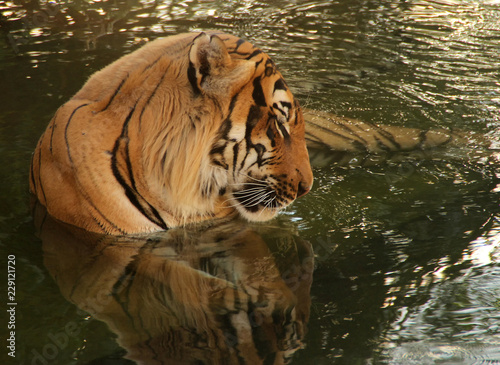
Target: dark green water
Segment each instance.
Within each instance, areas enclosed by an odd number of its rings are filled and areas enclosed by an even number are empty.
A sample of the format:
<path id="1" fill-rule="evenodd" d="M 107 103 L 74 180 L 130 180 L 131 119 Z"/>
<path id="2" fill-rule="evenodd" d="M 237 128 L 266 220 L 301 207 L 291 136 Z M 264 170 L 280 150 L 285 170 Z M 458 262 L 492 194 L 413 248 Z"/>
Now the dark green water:
<path id="1" fill-rule="evenodd" d="M 81 87 L 87 76 L 148 40 L 180 32 L 213 29 L 228 31 L 255 43 L 273 57 L 302 105 L 372 122 L 421 128 L 452 127 L 500 144 L 500 3 L 496 1 L 269 1 L 265 2 L 225 1 L 140 2 L 131 1 L 43 2 L 0 1 L 0 228 L 1 308 L 8 308 L 7 285 L 8 255 L 15 255 L 16 314 L 15 319 L 16 359 L 7 356 L 9 314 L 2 309 L 0 317 L 1 364 L 130 364 L 123 358 L 137 349 L 135 336 L 160 329 L 169 334 L 156 343 L 145 341 L 158 360 L 143 363 L 160 364 L 158 350 L 207 363 L 228 363 L 232 357 L 217 357 L 221 348 L 241 350 L 246 329 L 253 333 L 253 350 L 239 352 L 240 362 L 257 363 L 244 354 L 267 356 L 289 354 L 291 364 L 465 364 L 500 363 L 500 221 L 498 164 L 478 157 L 396 161 L 370 168 L 315 167 L 315 188 L 272 223 L 254 226 L 235 221 L 235 226 L 188 232 L 174 232 L 144 240 L 120 242 L 128 250 L 95 253 L 100 244 L 117 244 L 93 237 L 84 240 L 61 229 L 47 229 L 38 239 L 29 207 L 28 170 L 32 149 L 56 109 Z M 174 295 L 163 297 L 156 291 L 172 292 L 172 286 L 153 276 L 136 274 L 138 298 L 128 303 L 124 292 L 104 281 L 111 273 L 125 270 L 115 252 L 130 259 L 146 241 L 148 258 L 136 263 L 153 271 L 162 264 L 182 280 L 184 264 L 197 269 L 192 281 L 212 288 L 179 305 Z M 214 308 L 216 326 L 201 336 L 188 313 L 179 314 L 172 307 L 185 305 L 198 309 L 230 286 L 247 292 L 254 309 L 243 320 L 221 303 Z M 137 316 L 119 317 L 119 309 L 108 307 L 112 297 Z M 254 297 L 262 289 L 270 299 L 265 304 Z M 261 281 L 263 276 L 280 288 L 274 292 Z M 285 321 L 275 319 L 281 309 L 290 314 Z M 207 276 L 224 280 L 220 282 L 204 281 Z M 247 243 L 254 259 L 240 259 L 248 256 Z M 265 311 L 275 307 L 274 315 Z"/>

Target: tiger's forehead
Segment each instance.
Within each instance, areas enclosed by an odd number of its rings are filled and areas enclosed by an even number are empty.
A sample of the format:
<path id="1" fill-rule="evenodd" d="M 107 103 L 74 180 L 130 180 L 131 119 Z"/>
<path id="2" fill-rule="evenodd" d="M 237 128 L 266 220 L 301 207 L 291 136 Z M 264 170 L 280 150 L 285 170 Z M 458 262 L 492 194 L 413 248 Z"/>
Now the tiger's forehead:
<path id="1" fill-rule="evenodd" d="M 295 103 L 294 98 L 286 83 L 273 60 L 263 51 L 249 42 L 234 36 L 225 34 L 220 36 L 225 43 L 228 50 L 232 58 L 239 59 L 244 59 L 255 63 L 255 72 L 253 80 L 254 88 L 253 98 L 257 105 L 270 107 L 276 114 L 278 118 L 284 121 L 294 117 L 294 109 Z"/>

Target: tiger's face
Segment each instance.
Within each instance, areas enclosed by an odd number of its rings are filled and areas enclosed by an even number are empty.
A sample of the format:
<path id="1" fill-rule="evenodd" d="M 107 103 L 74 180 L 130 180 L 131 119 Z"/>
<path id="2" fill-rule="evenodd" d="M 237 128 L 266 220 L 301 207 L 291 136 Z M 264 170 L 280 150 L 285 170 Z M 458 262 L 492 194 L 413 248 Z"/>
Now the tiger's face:
<path id="1" fill-rule="evenodd" d="M 246 219 L 254 221 L 263 221 L 273 218 L 279 210 L 286 207 L 296 199 L 308 193 L 312 186 L 313 178 L 305 142 L 305 123 L 300 106 L 293 96 L 282 76 L 268 56 L 261 52 L 254 56 L 255 72 L 253 79 L 232 96 L 229 109 L 229 114 L 220 127 L 218 137 L 211 150 L 211 162 L 227 172 L 227 186 L 223 194 L 231 205 Z"/>

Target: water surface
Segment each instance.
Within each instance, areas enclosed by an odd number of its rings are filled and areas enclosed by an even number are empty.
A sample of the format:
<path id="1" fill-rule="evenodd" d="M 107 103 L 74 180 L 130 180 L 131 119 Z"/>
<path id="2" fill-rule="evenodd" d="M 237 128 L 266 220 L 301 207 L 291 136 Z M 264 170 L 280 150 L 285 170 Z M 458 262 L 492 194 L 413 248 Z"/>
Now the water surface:
<path id="1" fill-rule="evenodd" d="M 110 295 L 120 299 L 119 287 L 106 289 L 102 267 L 121 269 L 120 261 L 97 261 L 91 249 L 74 255 L 73 239 L 56 230 L 37 235 L 29 207 L 28 180 L 29 158 L 37 141 L 57 107 L 75 93 L 92 73 L 151 39 L 180 32 L 213 29 L 231 32 L 256 44 L 272 56 L 302 105 L 371 122 L 420 128 L 449 127 L 484 137 L 498 146 L 500 117 L 500 3 L 496 1 L 384 1 L 199 1 L 157 2 L 132 1 L 44 2 L 0 1 L 2 40 L 0 54 L 0 148 L 3 158 L 0 167 L 0 262 L 5 268 L 8 254 L 16 255 L 16 355 L 15 364 L 62 364 L 129 363 L 135 348 L 125 325 L 129 319 L 114 318 L 118 310 L 89 305 L 88 298 Z M 175 317 L 182 331 L 167 332 L 188 337 L 184 342 L 163 337 L 164 343 L 179 344 L 201 351 L 198 359 L 207 363 L 223 362 L 203 351 L 240 345 L 244 327 L 253 331 L 251 356 L 286 358 L 293 364 L 467 364 L 500 362 L 500 230 L 498 165 L 472 154 L 467 158 L 402 159 L 371 167 L 316 166 L 314 191 L 294 204 L 275 221 L 259 227 L 239 222 L 229 235 L 224 227 L 206 231 L 168 233 L 148 241 L 152 261 L 161 258 L 169 268 L 183 263 L 194 268 L 196 286 L 207 277 L 222 279 L 208 282 L 208 287 L 246 291 L 256 309 L 231 312 L 226 303 L 215 306 L 233 322 L 217 327 L 223 337 L 201 334 L 197 343 L 191 336 L 202 327 L 191 324 L 187 315 Z M 249 275 L 259 267 L 266 280 L 274 279 L 274 299 L 264 304 L 250 294 L 262 279 Z M 273 327 L 263 308 L 271 304 L 292 316 Z M 89 271 L 80 282 L 73 280 L 79 264 Z M 163 305 L 172 301 L 150 299 L 136 305 Z M 238 333 L 234 313 L 247 314 Z M 246 242 L 258 242 L 260 248 L 242 253 Z M 153 287 L 146 296 L 166 283 L 144 280 Z M 127 242 L 131 256 L 140 243 Z M 235 340 L 217 344 L 221 337 Z"/>

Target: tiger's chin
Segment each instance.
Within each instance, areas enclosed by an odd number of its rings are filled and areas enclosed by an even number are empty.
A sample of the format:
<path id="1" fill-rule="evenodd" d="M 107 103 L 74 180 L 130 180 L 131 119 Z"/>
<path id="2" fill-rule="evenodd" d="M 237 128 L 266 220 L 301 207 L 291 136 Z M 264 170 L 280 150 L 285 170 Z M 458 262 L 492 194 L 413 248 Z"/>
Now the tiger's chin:
<path id="1" fill-rule="evenodd" d="M 267 221 L 272 219 L 277 216 L 281 209 L 285 207 L 267 207 L 259 205 L 250 209 L 243 205 L 238 204 L 236 207 L 237 210 L 242 217 L 249 221 L 258 222 Z"/>
<path id="2" fill-rule="evenodd" d="M 292 202 L 286 202 L 282 201 L 278 203 L 277 201 L 271 201 L 273 202 L 266 201 L 255 203 L 250 202 L 246 201 L 237 195 L 233 195 L 233 205 L 242 217 L 249 221 L 258 222 L 267 221 L 276 217 L 280 211 L 288 206 Z"/>

